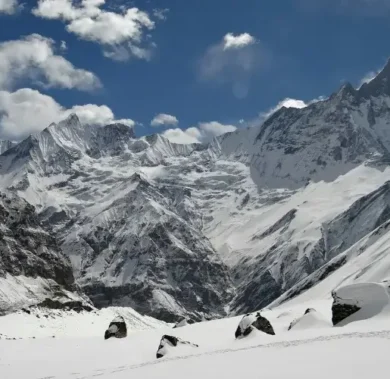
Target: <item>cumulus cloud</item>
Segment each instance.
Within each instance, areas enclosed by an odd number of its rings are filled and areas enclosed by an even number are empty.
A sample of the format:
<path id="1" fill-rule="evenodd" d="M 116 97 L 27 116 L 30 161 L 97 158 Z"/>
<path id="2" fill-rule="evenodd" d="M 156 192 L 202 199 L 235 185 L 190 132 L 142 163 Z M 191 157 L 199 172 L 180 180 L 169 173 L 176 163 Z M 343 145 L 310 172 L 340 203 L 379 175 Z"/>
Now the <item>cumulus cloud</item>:
<path id="1" fill-rule="evenodd" d="M 229 33 L 225 35 L 223 48 L 224 50 L 233 49 L 238 49 L 242 48 L 246 46 L 253 45 L 256 41 L 256 39 L 251 35 L 247 33 L 244 33 L 236 36 L 231 33 Z"/>
<path id="2" fill-rule="evenodd" d="M 8 14 L 12 14 L 16 12 L 19 6 L 18 1 L 19 0 L 0 0 L 0 14 L 3 13 Z"/>
<path id="3" fill-rule="evenodd" d="M 288 98 L 286 98 L 273 107 L 266 111 L 260 112 L 257 117 L 249 121 L 240 120 L 240 124 L 245 125 L 249 127 L 257 126 L 261 124 L 272 115 L 283 107 L 288 108 L 294 108 L 301 109 L 306 107 L 312 104 L 317 102 L 326 100 L 326 97 L 321 96 L 308 102 L 304 102 L 303 100 Z"/>
<path id="4" fill-rule="evenodd" d="M 213 82 L 232 85 L 232 92 L 238 98 L 245 98 L 248 93 L 251 80 L 253 76 L 261 71 L 261 69 L 267 65 L 269 59 L 269 55 L 265 48 L 254 37 L 247 33 L 244 33 L 236 36 L 229 32 L 223 37 L 221 41 L 209 47 L 199 61 L 197 66 L 199 79 L 206 82 Z"/>
<path id="5" fill-rule="evenodd" d="M 296 99 L 286 98 L 285 99 L 281 101 L 275 106 L 268 110 L 268 111 L 261 114 L 264 119 L 268 118 L 269 117 L 277 111 L 281 109 L 282 107 L 289 108 L 297 108 L 299 109 L 307 107 L 310 104 L 306 104 L 304 101 Z"/>
<path id="6" fill-rule="evenodd" d="M 0 134 L 1 138 L 15 140 L 19 140 L 33 133 L 39 132 L 53 122 L 57 122 L 65 118 L 72 113 L 76 113 L 79 117 L 81 122 L 96 125 L 103 125 L 115 122 L 121 122 L 129 126 L 133 126 L 135 122 L 129 119 L 121 120 L 115 120 L 114 114 L 110 108 L 104 105 L 87 104 L 74 106 L 68 109 L 60 105 L 51 97 L 29 88 L 23 88 L 14 92 L 0 91 Z"/>
<path id="7" fill-rule="evenodd" d="M 147 32 L 155 28 L 155 23 L 152 19 L 149 13 L 142 11 L 136 7 L 125 9 L 122 7 L 116 11 L 101 8 L 106 4 L 106 0 L 82 0 L 81 2 L 72 0 L 39 0 L 37 6 L 33 11 L 36 16 L 49 19 L 59 19 L 67 23 L 66 29 L 80 38 L 86 40 L 95 42 L 103 46 L 103 51 L 105 56 L 116 60 L 126 60 L 132 57 L 149 60 L 155 46 L 152 42 L 148 41 Z M 155 19 L 163 20 L 166 16 L 166 10 L 155 11 L 154 14 Z"/>
<path id="8" fill-rule="evenodd" d="M 151 124 L 152 127 L 157 127 L 169 125 L 175 126 L 178 125 L 178 120 L 175 116 L 167 114 L 162 113 L 157 115 L 152 119 Z"/>
<path id="9" fill-rule="evenodd" d="M 184 130 L 177 128 L 173 129 L 169 129 L 162 133 L 163 136 L 167 138 L 172 142 L 180 144 L 185 144 L 207 142 L 215 137 L 226 133 L 235 131 L 237 129 L 235 126 L 231 125 L 222 124 L 213 120 L 212 122 L 203 122 L 198 124 L 198 126 L 189 128 Z"/>
<path id="10" fill-rule="evenodd" d="M 203 135 L 203 139 L 209 139 L 226 133 L 235 131 L 237 129 L 234 125 L 230 125 L 222 124 L 218 122 L 214 121 L 210 122 L 206 122 L 200 123 L 198 127 Z"/>
<path id="11" fill-rule="evenodd" d="M 183 144 L 199 143 L 200 142 L 201 134 L 198 128 L 194 127 L 192 127 L 185 130 L 179 129 L 180 128 L 169 129 L 163 132 L 162 135 L 174 143 Z"/>
<path id="12" fill-rule="evenodd" d="M 63 57 L 54 53 L 54 41 L 37 34 L 33 34 L 22 39 L 4 42 L 0 43 L 0 88 L 12 88 L 19 80 L 28 78 L 45 87 L 56 87 L 70 89 L 74 88 L 76 89 L 89 91 L 97 88 L 101 86 L 99 79 L 92 73 L 86 70 L 76 68 L 67 60 Z"/>

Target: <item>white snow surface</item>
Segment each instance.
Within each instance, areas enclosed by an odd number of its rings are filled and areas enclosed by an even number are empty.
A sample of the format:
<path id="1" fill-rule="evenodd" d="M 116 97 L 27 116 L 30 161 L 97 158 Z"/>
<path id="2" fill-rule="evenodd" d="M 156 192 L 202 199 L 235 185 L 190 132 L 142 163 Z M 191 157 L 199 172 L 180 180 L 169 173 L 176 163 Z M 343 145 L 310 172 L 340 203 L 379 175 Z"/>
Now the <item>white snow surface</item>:
<path id="1" fill-rule="evenodd" d="M 30 308 L 31 315 L 21 311 L 0 317 L 0 334 L 4 337 L 20 339 L 45 339 L 55 337 L 55 338 L 78 339 L 87 339 L 98 336 L 103 339 L 104 333 L 108 328 L 112 321 L 122 321 L 122 316 L 126 323 L 129 334 L 149 329 L 160 328 L 168 324 L 150 317 L 141 315 L 132 309 L 127 307 L 111 307 L 89 312 L 82 312 L 55 310 L 39 308 Z"/>
<path id="2" fill-rule="evenodd" d="M 328 319 L 328 326 L 308 325 L 297 330 L 286 331 L 292 320 L 304 313 L 306 305 L 291 305 L 287 303 L 277 309 L 261 312 L 271 321 L 276 333 L 275 337 L 258 331 L 241 340 L 234 340 L 234 332 L 242 317 L 237 317 L 194 324 L 176 329 L 155 322 L 152 326 L 160 328 L 141 331 L 137 330 L 139 325 L 131 325 L 128 338 L 103 340 L 103 332 L 116 310 L 105 310 L 103 314 L 82 314 L 63 317 L 64 329 L 54 338 L 49 337 L 54 329 L 45 334 L 37 334 L 55 321 L 40 317 L 34 326 L 28 320 L 36 318 L 36 315 L 16 314 L 0 318 L 0 333 L 4 334 L 18 331 L 22 339 L 12 340 L 0 339 L 0 377 L 8 379 L 81 379 L 92 378 L 127 379 L 131 377 L 140 379 L 161 378 L 179 379 L 184 377 L 189 379 L 214 378 L 234 379 L 238 377 L 291 378 L 315 378 L 343 377 L 348 378 L 387 377 L 390 340 L 389 310 L 385 309 L 373 318 L 335 328 L 330 325 L 330 300 L 313 300 L 309 304 Z M 199 348 L 171 348 L 168 356 L 157 360 L 156 354 L 161 338 L 165 333 L 199 345 Z M 35 339 L 31 339 L 31 328 L 37 333 Z M 37 329 L 38 322 L 45 323 L 46 327 Z M 129 319 L 122 313 L 128 323 Z"/>

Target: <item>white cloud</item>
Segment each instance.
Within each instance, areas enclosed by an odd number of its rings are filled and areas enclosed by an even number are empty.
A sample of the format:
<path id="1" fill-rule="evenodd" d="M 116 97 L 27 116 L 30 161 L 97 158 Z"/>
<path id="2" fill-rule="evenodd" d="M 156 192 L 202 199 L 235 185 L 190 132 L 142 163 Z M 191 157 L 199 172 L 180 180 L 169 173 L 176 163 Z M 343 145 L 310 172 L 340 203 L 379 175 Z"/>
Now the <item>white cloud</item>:
<path id="1" fill-rule="evenodd" d="M 299 109 L 307 107 L 310 104 L 306 104 L 304 101 L 296 99 L 286 98 L 285 99 L 281 101 L 274 107 L 270 109 L 266 112 L 262 113 L 264 119 L 268 118 L 270 116 L 283 107 L 288 108 L 297 108 Z"/>
<path id="2" fill-rule="evenodd" d="M 390 59 L 387 59 L 385 63 L 378 69 L 367 72 L 361 80 L 360 80 L 358 88 L 360 88 L 363 84 L 371 82 L 374 79 L 383 71 L 388 64 L 390 64 Z M 390 4 L 390 0 L 389 1 L 389 6 Z"/>
<path id="3" fill-rule="evenodd" d="M 51 97 L 40 93 L 39 91 L 28 88 L 23 88 L 14 92 L 0 91 L 0 134 L 2 138 L 14 140 L 18 140 L 27 136 L 32 133 L 39 132 L 53 122 L 57 122 L 65 118 L 72 113 L 76 113 L 79 117 L 81 122 L 90 124 L 103 125 L 115 122 L 121 122 L 130 126 L 134 126 L 134 121 L 130 120 L 115 120 L 114 114 L 110 108 L 104 105 L 99 106 L 94 104 L 77 105 L 67 109 L 60 105 Z"/>
<path id="4" fill-rule="evenodd" d="M 99 79 L 91 72 L 81 69 L 76 68 L 68 61 L 63 57 L 54 53 L 54 41 L 37 34 L 33 34 L 22 39 L 0 43 L 0 88 L 12 88 L 16 83 L 22 79 L 30 79 L 46 87 L 73 88 L 81 90 L 92 90 L 101 86 Z"/>
<path id="5" fill-rule="evenodd" d="M 201 131 L 203 136 L 203 139 L 209 139 L 226 133 L 235 131 L 237 129 L 235 126 L 231 125 L 222 124 L 218 122 L 214 121 L 210 122 L 206 122 L 200 123 L 198 127 Z"/>
<path id="6" fill-rule="evenodd" d="M 193 127 L 194 128 L 189 128 L 185 130 L 184 130 L 177 128 L 173 129 L 169 129 L 163 132 L 162 135 L 174 143 L 183 144 L 199 143 L 201 135 L 199 130 L 197 128 Z"/>
<path id="7" fill-rule="evenodd" d="M 18 0 L 0 0 L 0 14 L 3 13 L 8 14 L 12 14 L 16 12 L 18 8 L 19 4 L 18 5 Z"/>
<path id="8" fill-rule="evenodd" d="M 373 72 L 375 71 L 371 71 L 367 73 L 366 74 L 360 81 L 359 85 L 359 89 L 363 84 L 371 82 L 379 73 L 381 71 Z"/>
<path id="9" fill-rule="evenodd" d="M 172 125 L 174 126 L 178 125 L 178 120 L 175 116 L 161 113 L 154 117 L 150 124 L 152 127 L 156 127 L 168 125 Z"/>
<path id="10" fill-rule="evenodd" d="M 67 23 L 66 29 L 80 38 L 98 43 L 102 45 L 105 56 L 117 60 L 126 60 L 132 57 L 149 60 L 155 45 L 147 40 L 146 32 L 155 28 L 155 23 L 147 12 L 142 11 L 137 8 L 121 9 L 117 12 L 102 9 L 106 2 L 105 0 L 82 0 L 80 3 L 72 0 L 39 0 L 37 7 L 32 12 L 39 17 L 51 19 L 60 19 Z M 166 10 L 158 12 L 154 10 L 154 16 L 160 20 L 165 19 Z"/>
<path id="11" fill-rule="evenodd" d="M 224 50 L 233 49 L 239 49 L 252 44 L 256 43 L 256 39 L 251 35 L 247 33 L 244 33 L 236 36 L 231 33 L 229 33 L 225 35 L 223 48 Z"/>
<path id="12" fill-rule="evenodd" d="M 231 84 L 233 93 L 237 98 L 245 98 L 249 91 L 250 84 L 254 75 L 258 74 L 267 63 L 269 59 L 269 55 L 265 48 L 253 37 L 246 33 L 236 36 L 228 32 L 220 42 L 209 47 L 201 58 L 198 63 L 198 75 L 201 80 L 209 82 L 216 82 L 222 84 Z"/>
<path id="13" fill-rule="evenodd" d="M 183 130 L 178 128 L 173 129 L 169 129 L 162 133 L 163 136 L 167 138 L 172 142 L 180 144 L 199 143 L 203 142 L 207 142 L 211 140 L 215 137 L 226 133 L 235 131 L 237 128 L 232 125 L 227 125 L 214 121 L 210 122 L 205 122 L 199 123 L 197 127 L 191 127 L 187 129 Z"/>
<path id="14" fill-rule="evenodd" d="M 257 117 L 247 122 L 243 120 L 239 120 L 241 124 L 251 127 L 260 125 L 267 119 L 283 107 L 288 108 L 294 108 L 301 109 L 306 107 L 312 104 L 317 102 L 326 100 L 326 97 L 321 96 L 306 103 L 302 100 L 289 98 L 286 98 L 278 103 L 277 105 L 269 109 L 268 111 L 260 112 Z"/>

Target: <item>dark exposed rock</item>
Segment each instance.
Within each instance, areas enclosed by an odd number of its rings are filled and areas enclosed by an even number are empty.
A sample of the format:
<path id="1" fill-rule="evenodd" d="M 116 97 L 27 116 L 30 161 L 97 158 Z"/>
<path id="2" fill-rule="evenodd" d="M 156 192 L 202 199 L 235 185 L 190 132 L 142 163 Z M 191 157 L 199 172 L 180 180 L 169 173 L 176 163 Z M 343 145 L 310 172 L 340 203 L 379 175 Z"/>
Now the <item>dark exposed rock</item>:
<path id="1" fill-rule="evenodd" d="M 74 279 L 69 259 L 61 251 L 53 235 L 42 229 L 34 207 L 15 195 L 3 195 L 0 200 L 0 222 L 3 226 L 0 235 L 0 276 L 4 276 L 7 273 L 14 275 L 22 275 L 34 277 L 39 277 L 56 280 L 56 282 L 69 288 L 73 285 Z"/>
<path id="2" fill-rule="evenodd" d="M 48 294 L 50 290 L 54 294 L 57 290 L 62 293 L 63 288 L 70 291 L 75 291 L 73 271 L 68 257 L 64 255 L 57 243 L 56 239 L 50 228 L 43 229 L 34 207 L 14 194 L 2 194 L 0 196 L 0 277 L 4 278 L 8 275 L 15 277 L 23 276 L 35 278 L 42 278 L 50 281 L 43 290 Z M 0 314 L 14 311 L 23 307 L 23 303 L 14 303 L 6 299 L 1 303 Z"/>
<path id="3" fill-rule="evenodd" d="M 346 318 L 360 310 L 359 306 L 354 305 L 344 304 L 333 304 L 332 307 L 332 321 L 333 325 L 336 325 Z"/>
<path id="4" fill-rule="evenodd" d="M 110 324 L 108 329 L 105 331 L 104 340 L 108 339 L 112 337 L 119 338 L 125 338 L 127 335 L 127 328 L 126 323 L 123 317 L 121 316 L 117 316 Z"/>
<path id="5" fill-rule="evenodd" d="M 337 295 L 335 291 L 333 291 L 332 294 L 333 299 L 332 310 L 332 322 L 334 326 L 338 324 L 346 318 L 360 310 L 361 308 L 356 305 L 343 302 L 343 300 L 337 297 Z"/>
<path id="6" fill-rule="evenodd" d="M 248 314 L 243 317 L 240 322 L 236 330 L 235 334 L 235 338 L 242 338 L 248 336 L 252 332 L 254 328 L 267 334 L 275 335 L 274 329 L 269 321 L 259 313 L 253 314 Z"/>
<path id="7" fill-rule="evenodd" d="M 164 335 L 161 339 L 156 355 L 157 359 L 161 358 L 168 354 L 169 350 L 172 348 L 179 347 L 177 346 L 184 345 L 194 347 L 199 347 L 198 345 L 187 341 L 182 340 L 179 338 L 174 336 Z"/>
<path id="8" fill-rule="evenodd" d="M 37 306 L 46 308 L 50 309 L 63 310 L 72 310 L 78 312 L 78 313 L 83 311 L 90 312 L 93 310 L 93 307 L 89 304 L 85 302 L 76 300 L 62 300 L 64 299 L 59 300 L 55 299 L 47 298 L 42 302 L 37 305 Z"/>

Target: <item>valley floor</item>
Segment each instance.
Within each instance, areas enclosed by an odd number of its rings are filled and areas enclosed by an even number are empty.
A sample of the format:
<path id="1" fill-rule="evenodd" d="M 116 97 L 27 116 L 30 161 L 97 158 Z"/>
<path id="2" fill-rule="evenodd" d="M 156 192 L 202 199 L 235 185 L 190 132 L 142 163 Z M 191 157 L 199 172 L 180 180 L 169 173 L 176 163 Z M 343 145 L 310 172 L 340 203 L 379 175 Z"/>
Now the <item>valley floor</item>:
<path id="1" fill-rule="evenodd" d="M 104 378 L 116 379 L 177 378 L 195 379 L 218 378 L 317 378 L 384 378 L 388 376 L 388 353 L 390 349 L 390 312 L 386 310 L 372 319 L 355 322 L 343 327 L 332 327 L 330 323 L 330 300 L 311 303 L 324 317 L 325 322 L 312 325 L 302 325 L 296 330 L 287 331 L 292 320 L 304 313 L 307 304 L 292 307 L 284 306 L 263 313 L 273 324 L 276 335 L 270 336 L 259 332 L 242 340 L 234 340 L 234 333 L 241 317 L 206 322 L 175 329 L 168 325 L 148 320 L 144 324 L 139 320 L 129 324 L 130 332 L 127 338 L 120 340 L 112 339 L 105 341 L 103 337 L 104 329 L 103 325 L 108 316 L 98 318 L 100 322 L 91 322 L 91 315 L 74 315 L 65 319 L 57 315 L 52 317 L 62 319 L 62 326 L 69 324 L 68 335 L 63 327 L 58 334 L 51 325 L 57 325 L 45 317 L 41 329 L 36 338 L 31 338 L 31 330 L 38 330 L 28 320 L 36 319 L 36 315 L 11 315 L 0 318 L 0 333 L 21 338 L 14 340 L 0 339 L 0 377 L 6 379 L 69 379 Z M 158 360 L 154 357 L 162 334 L 169 334 L 197 344 L 200 348 L 173 349 L 168 356 Z M 124 309 L 117 309 L 112 313 L 122 313 Z M 76 324 L 77 319 L 80 326 L 78 336 Z M 88 322 L 83 324 L 82 318 L 87 318 Z M 21 323 L 21 316 L 27 321 Z"/>

